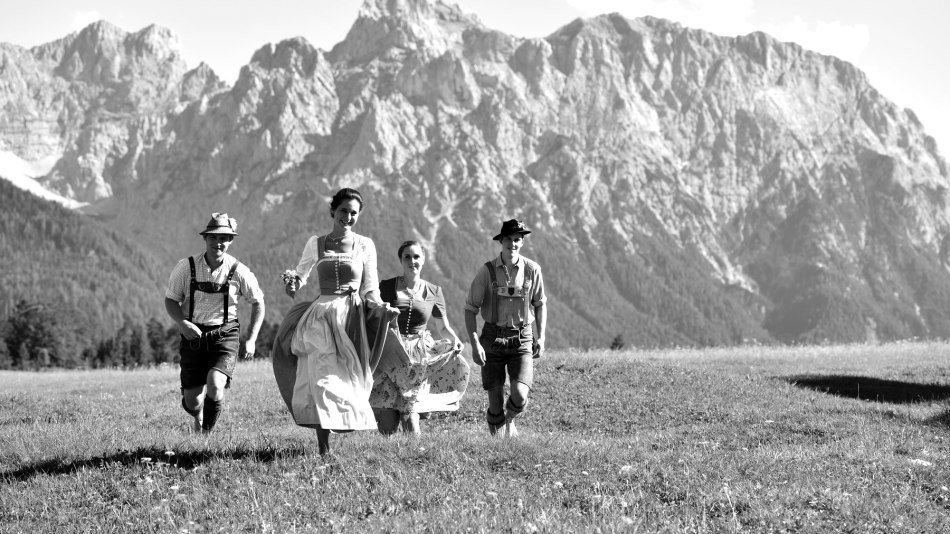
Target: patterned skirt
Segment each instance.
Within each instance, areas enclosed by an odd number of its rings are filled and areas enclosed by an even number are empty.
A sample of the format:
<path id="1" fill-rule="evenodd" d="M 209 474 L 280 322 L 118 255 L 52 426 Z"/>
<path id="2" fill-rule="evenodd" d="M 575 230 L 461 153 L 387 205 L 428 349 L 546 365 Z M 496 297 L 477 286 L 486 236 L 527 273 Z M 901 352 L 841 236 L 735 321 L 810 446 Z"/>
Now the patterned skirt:
<path id="1" fill-rule="evenodd" d="M 370 400 L 372 408 L 397 410 L 403 414 L 442 411 L 456 411 L 468 385 L 470 370 L 469 365 L 462 355 L 453 351 L 452 343 L 447 340 L 434 340 L 429 332 L 403 337 L 392 328 L 387 337 L 380 363 L 375 373 Z"/>

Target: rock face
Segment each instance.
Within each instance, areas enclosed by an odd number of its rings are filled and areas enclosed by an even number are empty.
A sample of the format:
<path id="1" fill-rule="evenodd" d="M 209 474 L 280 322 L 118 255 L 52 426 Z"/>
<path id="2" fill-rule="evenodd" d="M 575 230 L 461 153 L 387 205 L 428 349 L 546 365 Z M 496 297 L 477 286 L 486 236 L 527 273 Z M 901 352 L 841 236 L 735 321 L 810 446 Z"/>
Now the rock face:
<path id="1" fill-rule="evenodd" d="M 179 99 L 193 100 L 220 85 L 209 69 L 203 66 L 188 74 L 177 50 L 177 38 L 167 30 L 154 26 L 129 34 L 106 22 L 98 22 L 66 38 L 28 50 L 8 44 L 0 44 L 0 104 L 5 112 L 0 117 L 0 149 L 12 152 L 28 161 L 53 161 L 54 165 L 44 180 L 48 187 L 78 201 L 93 202 L 114 197 L 115 189 L 136 180 L 135 165 L 141 149 L 161 135 L 166 116 L 184 106 Z"/>
<path id="2" fill-rule="evenodd" d="M 573 22 L 544 39 L 520 39 L 494 31 L 459 9 L 427 0 L 367 0 L 346 39 L 327 53 L 298 38 L 260 48 L 232 88 L 223 86 L 206 66 L 185 73 L 169 33 L 152 27 L 129 35 L 101 22 L 59 42 L 29 50 L 4 45 L 0 75 L 0 145 L 26 159 L 58 156 L 45 184 L 105 215 L 115 229 L 153 245 L 169 263 L 200 245 L 194 233 L 212 211 L 226 210 L 241 220 L 243 232 L 233 249 L 265 281 L 271 320 L 280 317 L 279 272 L 293 265 L 308 235 L 329 231 L 327 200 L 339 186 L 358 187 L 369 201 L 358 230 L 378 242 L 381 277 L 397 275 L 396 244 L 417 237 L 429 248 L 426 277 L 444 286 L 456 328 L 462 325 L 461 304 L 477 265 L 498 252 L 491 239 L 503 218 L 523 217 L 533 229 L 525 254 L 542 262 L 550 301 L 551 342 L 557 345 L 606 346 L 618 333 L 635 346 L 876 340 L 950 335 L 950 283 L 946 272 L 950 230 L 946 164 L 912 112 L 890 104 L 853 65 L 759 33 L 730 39 L 650 17 L 630 20 L 615 14 Z"/>

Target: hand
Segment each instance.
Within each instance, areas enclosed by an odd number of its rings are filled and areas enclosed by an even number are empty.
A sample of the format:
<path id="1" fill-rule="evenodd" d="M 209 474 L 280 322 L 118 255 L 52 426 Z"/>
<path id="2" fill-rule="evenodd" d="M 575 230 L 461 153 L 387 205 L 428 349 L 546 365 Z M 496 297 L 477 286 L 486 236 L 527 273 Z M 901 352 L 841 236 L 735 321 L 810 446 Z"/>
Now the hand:
<path id="1" fill-rule="evenodd" d="M 400 314 L 400 310 L 396 307 L 392 306 L 387 302 L 385 302 L 381 305 L 385 307 L 384 317 L 386 317 L 391 322 L 396 321 Z"/>
<path id="2" fill-rule="evenodd" d="M 544 349 L 544 337 L 540 337 L 535 339 L 533 343 L 532 351 L 532 355 L 534 359 L 540 358 L 542 356 Z"/>
<path id="3" fill-rule="evenodd" d="M 485 350 L 481 345 L 479 341 L 475 340 L 472 346 L 472 354 L 473 360 L 476 364 L 480 366 L 484 366 L 486 361 Z"/>
<path id="4" fill-rule="evenodd" d="M 285 293 L 289 296 L 293 298 L 295 294 L 299 287 L 299 279 L 295 278 L 285 284 Z"/>
<path id="5" fill-rule="evenodd" d="M 180 334 L 187 340 L 195 340 L 201 336 L 202 332 L 195 324 L 187 320 L 185 320 L 177 324 Z"/>
<path id="6" fill-rule="evenodd" d="M 463 349 L 463 345 L 460 339 L 456 336 L 455 338 L 454 336 L 453 351 L 456 353 L 460 353 Z"/>
<path id="7" fill-rule="evenodd" d="M 251 359 L 254 357 L 256 349 L 256 340 L 248 339 L 244 341 L 244 349 L 243 359 Z"/>

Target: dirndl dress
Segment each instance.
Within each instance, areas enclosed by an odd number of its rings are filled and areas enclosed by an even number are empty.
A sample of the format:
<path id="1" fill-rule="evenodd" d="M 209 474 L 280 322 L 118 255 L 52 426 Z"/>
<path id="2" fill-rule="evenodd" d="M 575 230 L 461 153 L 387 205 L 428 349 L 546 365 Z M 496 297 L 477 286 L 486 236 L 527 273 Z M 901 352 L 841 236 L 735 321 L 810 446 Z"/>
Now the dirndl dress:
<path id="1" fill-rule="evenodd" d="M 384 308 L 376 308 L 368 313 L 360 296 L 374 289 L 376 284 L 375 248 L 367 237 L 357 236 L 352 253 L 324 252 L 322 238 L 312 247 L 309 241 L 297 270 L 302 282 L 315 264 L 320 282 L 321 295 L 313 301 L 297 304 L 290 310 L 279 328 L 272 353 L 275 376 L 283 398 L 298 425 L 335 431 L 372 430 L 378 428 L 368 399 L 372 388 L 374 366 L 378 361 L 387 336 L 388 323 L 396 314 L 387 315 Z M 367 331 L 367 323 L 374 330 L 370 335 Z"/>
<path id="2" fill-rule="evenodd" d="M 397 278 L 380 281 L 380 293 L 382 299 L 400 310 L 400 315 L 396 322 L 396 326 L 390 329 L 384 344 L 380 361 L 375 373 L 370 402 L 373 408 L 397 410 L 403 414 L 445 411 L 456 411 L 468 385 L 470 370 L 469 365 L 463 356 L 455 351 L 452 342 L 446 339 L 435 340 L 426 326 L 431 317 L 445 318 L 445 300 L 439 286 L 426 282 L 419 298 L 408 299 L 408 292 L 398 292 Z"/>

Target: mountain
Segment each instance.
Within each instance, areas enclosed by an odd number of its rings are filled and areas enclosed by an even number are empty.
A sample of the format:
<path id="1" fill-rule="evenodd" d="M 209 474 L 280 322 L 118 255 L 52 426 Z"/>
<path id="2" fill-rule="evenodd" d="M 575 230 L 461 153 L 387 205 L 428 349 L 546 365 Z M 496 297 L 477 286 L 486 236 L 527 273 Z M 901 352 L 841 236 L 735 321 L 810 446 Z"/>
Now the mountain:
<path id="1" fill-rule="evenodd" d="M 40 182 L 59 194 L 90 204 L 82 209 L 133 241 L 148 242 L 166 267 L 201 244 L 195 235 L 212 211 L 227 211 L 241 222 L 242 233 L 231 250 L 261 278 L 268 296 L 268 317 L 276 321 L 289 304 L 280 290 L 278 273 L 294 264 L 308 236 L 330 230 L 327 201 L 339 186 L 357 187 L 368 201 L 357 230 L 376 240 L 382 277 L 397 275 L 396 246 L 406 238 L 420 238 L 430 253 L 424 276 L 444 287 L 455 327 L 462 325 L 461 305 L 476 267 L 499 250 L 491 240 L 505 218 L 522 217 L 533 230 L 524 254 L 541 262 L 550 300 L 550 344 L 565 346 L 607 345 L 618 334 L 634 346 L 725 345 L 749 342 L 850 342 L 950 335 L 950 285 L 947 274 L 950 229 L 946 163 L 914 114 L 881 96 L 852 64 L 756 33 L 731 39 L 651 17 L 630 20 L 615 14 L 573 21 L 545 38 L 522 39 L 494 31 L 457 7 L 430 0 L 367 0 L 345 40 L 325 52 L 298 38 L 260 47 L 229 88 L 205 66 L 186 72 L 169 31 L 152 27 L 130 35 L 101 22 L 58 42 L 28 50 L 2 45 L 0 103 L 22 111 L 0 120 L 0 146 L 29 161 L 56 154 L 57 164 Z"/>

